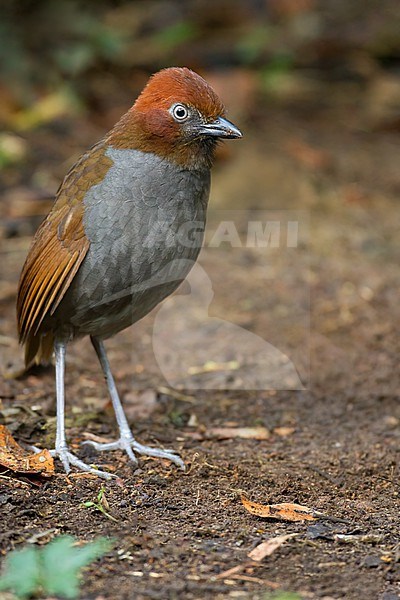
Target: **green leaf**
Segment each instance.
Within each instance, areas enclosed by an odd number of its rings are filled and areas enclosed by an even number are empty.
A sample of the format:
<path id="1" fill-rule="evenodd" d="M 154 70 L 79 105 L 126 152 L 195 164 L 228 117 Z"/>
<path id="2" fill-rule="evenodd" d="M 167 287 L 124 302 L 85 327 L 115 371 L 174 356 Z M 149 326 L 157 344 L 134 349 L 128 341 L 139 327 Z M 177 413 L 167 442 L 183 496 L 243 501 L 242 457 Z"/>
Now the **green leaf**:
<path id="1" fill-rule="evenodd" d="M 24 549 L 11 552 L 5 559 L 5 565 L 4 574 L 0 579 L 0 590 L 11 590 L 19 598 L 26 598 L 33 594 L 38 588 L 40 584 L 40 564 L 36 548 L 26 548 Z"/>
<path id="2" fill-rule="evenodd" d="M 246 64 L 249 64 L 257 60 L 261 57 L 264 50 L 269 47 L 273 39 L 274 33 L 273 28 L 269 25 L 264 24 L 260 25 L 255 25 L 240 38 L 236 45 L 237 52 L 242 62 Z"/>
<path id="3" fill-rule="evenodd" d="M 0 590 L 10 590 L 19 598 L 23 599 L 43 591 L 47 595 L 56 595 L 60 597 L 73 599 L 79 596 L 79 578 L 80 570 L 94 560 L 100 557 L 111 548 L 112 544 L 106 538 L 101 538 L 82 547 L 74 547 L 75 539 L 70 536 L 61 536 L 49 543 L 43 548 L 30 547 L 12 552 L 6 556 L 4 574 L 0 579 Z"/>
<path id="4" fill-rule="evenodd" d="M 60 596 L 66 598 L 76 598 L 79 593 L 79 573 L 82 568 L 101 556 L 111 548 L 110 542 L 103 538 L 87 544 L 83 547 L 78 548 L 73 546 L 75 540 L 70 536 L 64 536 L 48 544 L 42 551 L 42 576 L 43 586 L 48 594 Z"/>
<path id="5" fill-rule="evenodd" d="M 54 53 L 54 57 L 62 72 L 73 75 L 77 75 L 92 65 L 95 58 L 94 50 L 90 45 L 83 43 L 79 43 L 71 44 L 64 48 L 58 48 Z"/>
<path id="6" fill-rule="evenodd" d="M 157 44 L 165 51 L 171 50 L 183 43 L 193 39 L 197 34 L 197 28 L 194 23 L 187 21 L 180 21 L 164 28 L 158 32 L 153 37 L 153 41 Z"/>
<path id="7" fill-rule="evenodd" d="M 286 82 L 293 70 L 293 57 L 289 54 L 278 54 L 271 58 L 271 59 L 267 65 L 260 72 L 262 85 L 266 91 L 276 89 Z"/>

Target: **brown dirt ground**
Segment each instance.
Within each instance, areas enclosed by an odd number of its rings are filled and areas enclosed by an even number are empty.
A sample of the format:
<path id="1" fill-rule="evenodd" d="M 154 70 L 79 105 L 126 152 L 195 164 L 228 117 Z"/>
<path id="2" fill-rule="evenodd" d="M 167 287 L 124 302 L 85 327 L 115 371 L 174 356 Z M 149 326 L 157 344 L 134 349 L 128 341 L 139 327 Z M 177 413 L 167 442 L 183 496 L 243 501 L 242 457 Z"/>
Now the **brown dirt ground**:
<path id="1" fill-rule="evenodd" d="M 298 592 L 303 598 L 390 599 L 399 598 L 399 382 L 399 281 L 398 140 L 395 133 L 373 125 L 367 95 L 358 95 L 351 88 L 322 90 L 314 112 L 302 111 L 302 102 L 278 108 L 273 103 L 266 114 L 254 112 L 254 123 L 242 124 L 248 135 L 216 169 L 213 192 L 217 208 L 305 209 L 311 215 L 309 242 L 298 250 L 299 266 L 279 275 L 284 283 L 266 290 L 256 278 L 256 266 L 249 261 L 245 286 L 234 268 L 226 270 L 228 257 L 222 252 L 215 261 L 207 255 L 203 258 L 214 278 L 224 280 L 214 300 L 214 312 L 236 322 L 241 304 L 248 308 L 243 323 L 252 331 L 275 341 L 279 335 L 278 308 L 304 304 L 311 291 L 311 327 L 300 353 L 297 329 L 285 331 L 285 348 L 289 355 L 310 353 L 310 367 L 299 359 L 297 363 L 306 385 L 305 391 L 191 391 L 189 399 L 154 391 L 163 382 L 158 380 L 148 343 L 152 322 L 151 316 L 107 343 L 134 430 L 140 441 L 178 448 L 188 467 L 185 475 L 161 461 L 142 460 L 134 473 L 121 452 L 89 458 L 118 472 L 120 480 L 105 484 L 105 493 L 114 521 L 81 504 L 96 497 L 102 484 L 98 479 L 64 475 L 58 465 L 56 476 L 45 483 L 7 475 L 0 478 L 1 548 L 4 554 L 43 532 L 38 544 L 64 532 L 86 541 L 103 534 L 115 538 L 114 550 L 84 572 L 82 597 L 120 599 L 268 598 L 275 588 Z M 85 432 L 112 437 L 114 425 L 101 375 L 87 340 L 71 348 L 67 370 L 68 436 L 77 453 Z M 51 368 L 33 372 L 18 380 L 2 380 L 0 415 L 19 440 L 50 447 L 54 434 L 54 375 Z M 20 364 L 21 354 L 15 338 L 14 305 L 17 280 L 36 218 L 13 218 L 11 206 L 30 177 L 29 172 L 23 176 L 10 175 L 2 242 L 1 337 L 2 368 L 12 369 Z M 323 521 L 324 527 L 264 520 L 246 513 L 238 498 L 239 488 L 257 502 L 299 502 L 345 522 Z M 46 163 L 49 186 L 63 173 L 74 143 L 60 144 L 66 134 L 65 127 L 30 134 L 31 172 Z M 192 433 L 226 425 L 245 426 L 265 425 L 271 433 L 268 441 L 196 439 Z M 218 575 L 247 561 L 247 553 L 261 541 L 285 533 L 299 533 L 259 564 L 249 566 L 235 577 Z M 98 134 L 75 122 L 68 125 L 68 139 L 83 147 Z M 288 435 L 280 435 L 279 427 L 290 427 Z M 318 151 L 315 156 L 307 151 L 308 145 Z M 336 534 L 349 534 L 345 543 Z M 138 398 L 137 390 L 148 390 Z"/>

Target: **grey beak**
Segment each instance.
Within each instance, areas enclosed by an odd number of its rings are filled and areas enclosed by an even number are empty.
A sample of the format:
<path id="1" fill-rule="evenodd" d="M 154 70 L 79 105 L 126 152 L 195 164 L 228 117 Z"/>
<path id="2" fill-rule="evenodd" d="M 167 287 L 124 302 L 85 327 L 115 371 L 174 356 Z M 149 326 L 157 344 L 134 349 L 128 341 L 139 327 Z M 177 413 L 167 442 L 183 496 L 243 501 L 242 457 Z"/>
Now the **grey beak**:
<path id="1" fill-rule="evenodd" d="M 218 117 L 216 120 L 210 123 L 203 125 L 200 130 L 200 134 L 206 135 L 228 139 L 241 138 L 242 134 L 240 130 L 232 123 L 228 120 L 222 117 Z"/>

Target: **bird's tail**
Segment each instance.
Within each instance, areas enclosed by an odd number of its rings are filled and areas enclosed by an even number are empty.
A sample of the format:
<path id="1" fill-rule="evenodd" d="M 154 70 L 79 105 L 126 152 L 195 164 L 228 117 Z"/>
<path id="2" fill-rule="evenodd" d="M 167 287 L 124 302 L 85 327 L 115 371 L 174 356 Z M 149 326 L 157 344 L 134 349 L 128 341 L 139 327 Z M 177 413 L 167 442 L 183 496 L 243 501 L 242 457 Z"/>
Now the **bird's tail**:
<path id="1" fill-rule="evenodd" d="M 30 368 L 31 366 L 40 364 L 45 365 L 50 363 L 54 346 L 54 336 L 52 332 L 48 332 L 35 335 L 29 333 L 25 342 L 25 365 L 26 369 Z"/>

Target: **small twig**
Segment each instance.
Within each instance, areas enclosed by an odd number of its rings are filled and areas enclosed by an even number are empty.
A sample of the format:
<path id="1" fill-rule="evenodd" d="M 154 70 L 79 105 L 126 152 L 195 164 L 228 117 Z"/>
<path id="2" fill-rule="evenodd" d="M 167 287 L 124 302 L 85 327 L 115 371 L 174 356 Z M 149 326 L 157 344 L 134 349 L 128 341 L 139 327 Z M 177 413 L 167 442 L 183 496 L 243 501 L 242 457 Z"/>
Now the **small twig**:
<path id="1" fill-rule="evenodd" d="M 321 521 L 327 521 L 335 523 L 340 523 L 350 525 L 354 523 L 351 520 L 345 519 L 338 517 L 327 515 L 318 511 L 313 511 L 313 516 L 317 519 Z"/>
<path id="2" fill-rule="evenodd" d="M 14 477 L 10 477 L 5 475 L 0 475 L 0 479 L 8 480 L 12 483 L 17 484 L 17 486 L 20 485 L 27 487 L 30 487 L 30 484 L 24 481 L 20 480 L 18 480 Z"/>
<path id="3" fill-rule="evenodd" d="M 336 486 L 340 487 L 344 484 L 340 481 L 330 475 L 318 467 L 308 464 L 306 467 L 332 483 Z"/>

